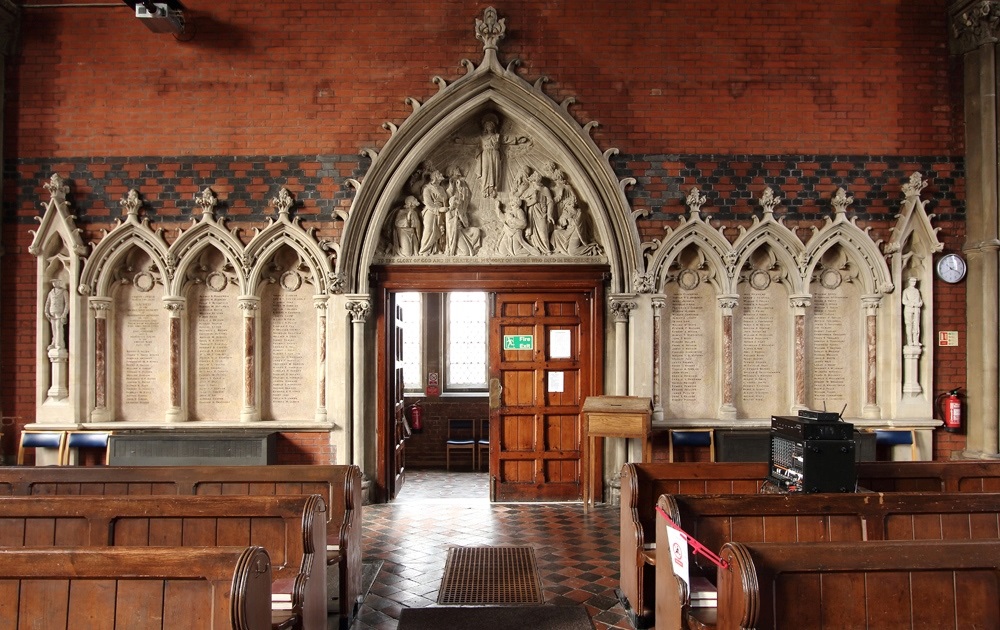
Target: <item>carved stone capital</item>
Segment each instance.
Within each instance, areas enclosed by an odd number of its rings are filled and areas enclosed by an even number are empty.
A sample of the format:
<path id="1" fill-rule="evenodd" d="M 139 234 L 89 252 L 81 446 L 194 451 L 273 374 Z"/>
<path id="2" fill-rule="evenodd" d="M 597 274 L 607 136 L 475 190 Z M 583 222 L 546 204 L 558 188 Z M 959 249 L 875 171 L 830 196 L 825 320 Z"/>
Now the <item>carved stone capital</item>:
<path id="1" fill-rule="evenodd" d="M 791 295 L 789 298 L 789 304 L 794 309 L 804 309 L 810 307 L 812 299 L 810 295 L 799 294 L 801 295 Z"/>
<path id="2" fill-rule="evenodd" d="M 243 311 L 245 316 L 252 317 L 256 311 L 260 309 L 260 298 L 256 296 L 241 296 L 238 300 L 238 306 L 241 311 Z"/>
<path id="3" fill-rule="evenodd" d="M 657 317 L 659 316 L 662 309 L 666 307 L 666 296 L 661 295 L 651 296 L 651 306 L 654 312 L 654 316 Z"/>
<path id="4" fill-rule="evenodd" d="M 633 296 L 624 296 L 612 298 L 609 305 L 610 309 L 616 323 L 623 323 L 628 321 L 631 311 L 637 308 L 638 305 Z"/>
<path id="5" fill-rule="evenodd" d="M 879 308 L 883 299 L 881 295 L 865 295 L 861 297 L 861 304 L 865 311 L 866 316 L 870 317 L 872 316 L 876 316 Z"/>
<path id="6" fill-rule="evenodd" d="M 172 298 L 164 298 L 164 308 L 169 312 L 171 317 L 180 317 L 181 313 L 185 310 L 186 301 L 182 298 L 170 297 Z"/>
<path id="7" fill-rule="evenodd" d="M 722 295 L 717 298 L 719 306 L 725 316 L 732 316 L 732 312 L 739 304 L 739 299 L 737 295 Z"/>
<path id="8" fill-rule="evenodd" d="M 969 52 L 984 45 L 997 43 L 1000 32 L 1000 3 L 995 0 L 961 0 L 952 4 L 949 10 L 949 25 L 951 32 L 950 48 L 953 54 L 958 55 Z"/>
<path id="9" fill-rule="evenodd" d="M 96 319 L 106 319 L 108 311 L 111 311 L 113 302 L 110 298 L 98 298 L 90 298 L 89 303 L 89 307 L 94 313 Z"/>
<path id="10" fill-rule="evenodd" d="M 322 317 L 326 316 L 329 299 L 329 297 L 325 295 L 315 295 L 313 298 L 313 304 L 315 309 L 317 309 L 318 315 Z"/>
<path id="11" fill-rule="evenodd" d="M 366 299 L 367 300 L 358 300 L 347 302 L 344 307 L 351 313 L 352 319 L 352 323 L 361 323 L 366 322 L 371 313 L 372 309 L 370 301 Z"/>

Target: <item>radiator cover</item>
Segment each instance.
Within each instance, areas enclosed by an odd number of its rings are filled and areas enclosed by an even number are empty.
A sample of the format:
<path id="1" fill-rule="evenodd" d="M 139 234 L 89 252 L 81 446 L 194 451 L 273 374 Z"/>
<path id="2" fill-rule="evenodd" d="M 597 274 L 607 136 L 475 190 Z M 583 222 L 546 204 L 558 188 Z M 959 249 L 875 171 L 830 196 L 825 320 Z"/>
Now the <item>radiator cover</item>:
<path id="1" fill-rule="evenodd" d="M 124 466 L 175 465 L 268 465 L 276 463 L 276 433 L 184 433 L 148 432 L 150 433 L 112 434 L 109 441 L 109 464 Z"/>

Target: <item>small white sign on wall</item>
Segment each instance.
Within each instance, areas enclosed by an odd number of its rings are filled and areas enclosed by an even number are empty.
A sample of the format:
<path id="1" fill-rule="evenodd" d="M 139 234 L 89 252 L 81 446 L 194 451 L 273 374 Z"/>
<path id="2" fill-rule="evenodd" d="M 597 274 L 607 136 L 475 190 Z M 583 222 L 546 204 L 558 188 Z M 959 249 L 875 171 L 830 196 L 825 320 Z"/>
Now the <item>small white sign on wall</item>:
<path id="1" fill-rule="evenodd" d="M 938 331 L 938 346 L 958 346 L 958 331 Z"/>
<path id="2" fill-rule="evenodd" d="M 549 333 L 549 356 L 554 359 L 563 358 L 572 358 L 571 330 L 551 330 Z"/>

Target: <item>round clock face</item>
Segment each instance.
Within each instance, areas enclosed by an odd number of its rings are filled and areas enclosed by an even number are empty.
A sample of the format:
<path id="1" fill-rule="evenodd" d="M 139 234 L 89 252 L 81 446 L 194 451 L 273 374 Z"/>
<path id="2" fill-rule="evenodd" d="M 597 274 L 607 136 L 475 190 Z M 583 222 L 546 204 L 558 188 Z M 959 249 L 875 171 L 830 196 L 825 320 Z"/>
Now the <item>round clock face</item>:
<path id="1" fill-rule="evenodd" d="M 956 254 L 947 254 L 939 259 L 936 269 L 938 277 L 944 281 L 950 283 L 956 283 L 962 280 L 966 273 L 966 264 L 963 258 Z"/>

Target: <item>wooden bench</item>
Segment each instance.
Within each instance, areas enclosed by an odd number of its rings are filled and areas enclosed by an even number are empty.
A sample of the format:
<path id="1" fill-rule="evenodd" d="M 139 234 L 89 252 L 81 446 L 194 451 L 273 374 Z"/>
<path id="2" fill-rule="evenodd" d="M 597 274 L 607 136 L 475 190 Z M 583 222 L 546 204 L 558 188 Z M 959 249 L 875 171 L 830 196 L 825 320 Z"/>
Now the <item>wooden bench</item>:
<path id="1" fill-rule="evenodd" d="M 622 469 L 621 484 L 620 600 L 634 627 L 647 628 L 652 626 L 655 604 L 655 551 L 655 504 L 660 494 L 703 494 L 754 493 L 759 491 L 768 473 L 768 462 L 728 463 L 627 463 Z M 883 492 L 908 491 L 940 492 L 945 491 L 1000 491 L 1000 462 L 964 462 L 859 462 L 856 467 L 859 486 Z"/>
<path id="2" fill-rule="evenodd" d="M 727 543 L 720 554 L 730 567 L 718 570 L 718 630 L 800 628 L 821 629 L 880 628 L 930 628 L 937 629 L 1000 628 L 1000 541 L 876 541 L 864 543 L 863 552 L 853 543 Z"/>
<path id="3" fill-rule="evenodd" d="M 271 570 L 267 552 L 261 547 L 218 547 L 214 548 L 84 548 L 0 549 L 0 628 L 46 628 L 50 630 L 111 627 L 150 630 L 175 630 L 179 628 L 214 630 L 270 630 Z"/>
<path id="4" fill-rule="evenodd" d="M 972 461 L 928 462 L 867 462 L 858 464 L 858 485 L 868 490 L 879 492 L 1000 492 L 1000 461 Z"/>
<path id="5" fill-rule="evenodd" d="M 621 478 L 620 531 L 620 580 L 619 599 L 633 626 L 638 629 L 652 627 L 655 583 L 654 553 L 656 513 L 655 508 L 657 498 L 663 494 L 753 493 L 759 491 L 767 474 L 768 463 L 628 463 L 623 466 Z"/>
<path id="6" fill-rule="evenodd" d="M 141 496 L 92 496 L 86 497 L 52 496 L 41 500 L 36 497 L 3 497 L 0 501 L 0 547 L 173 547 L 260 546 L 269 552 L 275 593 L 288 593 L 291 609 L 275 611 L 274 627 L 327 630 L 327 590 L 325 553 L 325 504 L 319 495 L 278 496 L 215 497 Z"/>
<path id="7" fill-rule="evenodd" d="M 362 601 L 362 480 L 360 469 L 353 465 L 276 465 L 272 466 L 249 466 L 35 467 L 0 467 L 0 494 L 21 495 L 281 495 L 321 494 L 327 503 L 327 563 L 337 566 L 339 582 L 337 598 L 328 604 L 328 610 L 339 614 L 342 626 L 350 625 Z"/>
<path id="8" fill-rule="evenodd" d="M 1000 539 L 1000 495 L 989 493 L 866 493 L 856 494 L 662 495 L 656 504 L 676 524 L 711 551 L 716 552 L 729 542 L 753 543 L 760 542 L 842 542 L 857 544 L 875 540 L 901 540 Z M 713 610 L 693 609 L 679 579 L 673 574 L 669 546 L 666 542 L 666 520 L 658 513 L 657 522 L 655 618 L 657 629 L 711 626 Z M 691 556 L 690 563 L 691 575 L 713 575 L 715 569 L 700 556 Z"/>

